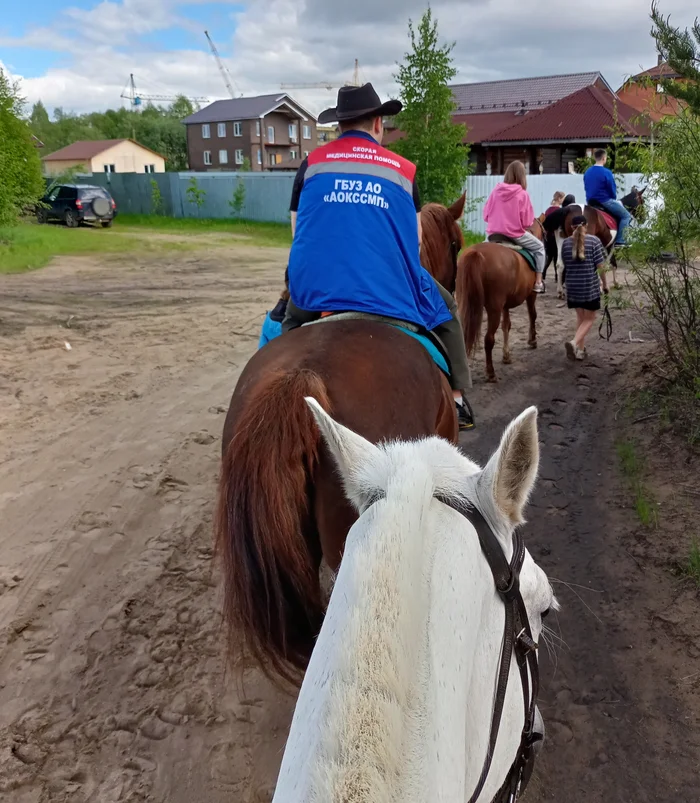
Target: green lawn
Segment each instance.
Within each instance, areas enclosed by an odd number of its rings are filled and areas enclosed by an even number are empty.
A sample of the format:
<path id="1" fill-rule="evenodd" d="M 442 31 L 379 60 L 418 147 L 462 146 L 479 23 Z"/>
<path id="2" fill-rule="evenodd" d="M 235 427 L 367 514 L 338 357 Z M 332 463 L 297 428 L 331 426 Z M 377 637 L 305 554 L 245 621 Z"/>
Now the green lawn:
<path id="1" fill-rule="evenodd" d="M 58 224 L 40 225 L 32 221 L 24 221 L 14 227 L 0 227 L 0 274 L 22 272 L 44 267 L 56 256 L 77 255 L 93 253 L 154 252 L 169 250 L 195 250 L 199 248 L 227 245 L 226 233 L 242 236 L 252 245 L 288 247 L 291 242 L 290 227 L 277 224 L 255 223 L 241 221 L 172 219 L 155 216 L 140 216 L 120 215 L 111 229 L 94 228 L 89 226 L 71 229 Z M 148 238 L 151 232 L 169 233 L 173 238 Z M 205 243 L 196 236 L 205 234 L 222 235 Z"/>
<path id="2" fill-rule="evenodd" d="M 252 245 L 289 247 L 291 243 L 291 229 L 289 224 L 272 223 L 227 219 L 172 218 L 156 215 L 142 215 L 120 214 L 115 223 L 115 227 L 120 226 L 128 230 L 152 229 L 174 234 L 233 234 L 250 239 Z"/>

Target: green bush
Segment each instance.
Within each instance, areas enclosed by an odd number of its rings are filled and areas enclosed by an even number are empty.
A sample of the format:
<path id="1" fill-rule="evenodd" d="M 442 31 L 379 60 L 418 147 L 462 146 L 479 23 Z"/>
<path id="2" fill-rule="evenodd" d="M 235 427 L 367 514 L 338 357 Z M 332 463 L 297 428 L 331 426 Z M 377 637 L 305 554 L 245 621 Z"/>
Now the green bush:
<path id="1" fill-rule="evenodd" d="M 5 226 L 16 222 L 23 209 L 36 203 L 43 196 L 45 185 L 42 175 L 40 159 L 28 126 L 21 118 L 23 102 L 18 93 L 18 88 L 0 68 L 0 226 Z"/>

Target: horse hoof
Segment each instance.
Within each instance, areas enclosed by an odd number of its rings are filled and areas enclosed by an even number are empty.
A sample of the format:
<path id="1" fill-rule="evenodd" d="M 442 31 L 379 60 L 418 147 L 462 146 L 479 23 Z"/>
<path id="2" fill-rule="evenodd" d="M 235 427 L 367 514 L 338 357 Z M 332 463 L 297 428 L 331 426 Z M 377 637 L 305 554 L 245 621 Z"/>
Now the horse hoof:
<path id="1" fill-rule="evenodd" d="M 529 341 L 528 344 L 529 348 L 534 349 L 535 349 L 539 346 L 538 345 L 537 341 Z"/>
<path id="2" fill-rule="evenodd" d="M 505 364 L 512 364 L 512 359 L 509 355 L 508 357 L 504 356 L 502 361 L 504 365 Z"/>
<path id="3" fill-rule="evenodd" d="M 494 374 L 493 376 L 489 376 L 487 377 L 487 381 L 488 383 L 492 383 L 494 384 L 498 382 L 498 380 L 496 376 Z"/>

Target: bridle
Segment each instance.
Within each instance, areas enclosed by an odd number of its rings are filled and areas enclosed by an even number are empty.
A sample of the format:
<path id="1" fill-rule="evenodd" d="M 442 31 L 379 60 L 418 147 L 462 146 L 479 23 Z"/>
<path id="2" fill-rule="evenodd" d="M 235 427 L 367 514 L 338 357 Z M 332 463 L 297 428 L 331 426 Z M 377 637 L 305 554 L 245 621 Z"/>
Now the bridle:
<path id="1" fill-rule="evenodd" d="M 525 719 L 518 752 L 504 783 L 492 803 L 515 803 L 529 782 L 534 765 L 535 754 L 534 747 L 543 737 L 535 731 L 536 706 L 539 689 L 538 645 L 534 642 L 526 609 L 520 589 L 520 576 L 525 556 L 525 546 L 521 535 L 517 530 L 513 536 L 513 556 L 509 564 L 494 532 L 478 510 L 448 499 L 437 497 L 442 502 L 465 517 L 476 529 L 482 551 L 490 567 L 498 593 L 504 603 L 506 612 L 503 644 L 499 664 L 498 678 L 493 708 L 487 753 L 480 778 L 468 803 L 475 803 L 484 788 L 491 767 L 504 706 L 513 651 L 519 668 L 523 694 Z"/>

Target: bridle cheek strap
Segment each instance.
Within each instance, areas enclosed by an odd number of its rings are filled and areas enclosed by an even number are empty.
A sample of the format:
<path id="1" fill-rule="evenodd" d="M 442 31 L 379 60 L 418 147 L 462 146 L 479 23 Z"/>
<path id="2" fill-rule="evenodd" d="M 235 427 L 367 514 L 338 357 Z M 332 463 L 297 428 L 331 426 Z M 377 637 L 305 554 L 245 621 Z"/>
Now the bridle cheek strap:
<path id="1" fill-rule="evenodd" d="M 476 803 L 486 783 L 493 759 L 505 702 L 512 657 L 515 653 L 522 685 L 524 709 L 524 725 L 516 758 L 502 787 L 494 799 L 494 803 L 515 803 L 531 777 L 534 761 L 534 745 L 542 737 L 534 732 L 536 706 L 539 690 L 538 646 L 534 641 L 526 609 L 520 590 L 520 576 L 525 556 L 525 547 L 521 534 L 516 531 L 513 536 L 513 555 L 509 564 L 495 534 L 482 515 L 476 508 L 463 506 L 451 500 L 437 497 L 444 503 L 465 517 L 476 529 L 482 551 L 490 567 L 498 593 L 505 605 L 505 621 L 503 645 L 500 660 L 487 752 L 481 775 L 469 803 Z"/>

